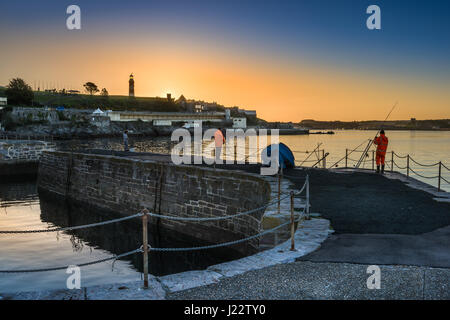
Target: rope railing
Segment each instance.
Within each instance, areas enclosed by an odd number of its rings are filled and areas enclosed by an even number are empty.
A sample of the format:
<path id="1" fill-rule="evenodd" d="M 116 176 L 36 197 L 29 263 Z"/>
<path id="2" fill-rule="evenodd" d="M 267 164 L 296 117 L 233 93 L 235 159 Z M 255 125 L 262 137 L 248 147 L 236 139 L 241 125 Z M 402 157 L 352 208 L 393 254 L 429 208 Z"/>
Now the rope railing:
<path id="1" fill-rule="evenodd" d="M 354 162 L 358 162 L 360 160 L 358 159 L 354 159 L 349 157 L 346 159 Z M 370 162 L 373 160 L 369 159 L 366 159 L 362 160 L 362 162 Z"/>
<path id="2" fill-rule="evenodd" d="M 436 163 L 428 164 L 424 164 L 417 161 L 408 154 L 404 156 L 398 154 L 393 151 L 391 153 L 391 162 L 395 164 L 400 170 L 406 170 L 406 174 L 409 179 L 410 172 L 416 175 L 421 178 L 426 179 L 437 179 L 437 187 L 438 191 L 441 191 L 441 183 L 449 181 L 445 179 L 442 174 L 442 168 L 446 169 L 450 171 L 448 167 L 446 166 L 440 161 Z M 438 166 L 438 174 L 435 176 L 427 176 L 416 171 L 410 166 L 410 162 L 412 162 L 418 166 L 428 168 L 434 167 Z M 406 159 L 406 167 L 401 167 L 396 163 L 394 159 L 396 157 L 402 159 Z"/>
<path id="3" fill-rule="evenodd" d="M 445 165 L 440 161 L 435 163 L 427 164 L 421 163 L 416 160 L 409 155 L 399 155 L 394 151 L 390 151 L 391 158 L 390 160 L 386 159 L 385 164 L 393 173 L 395 167 L 401 170 L 406 170 L 406 174 L 409 179 L 410 173 L 412 173 L 424 179 L 437 179 L 437 185 L 438 191 L 441 191 L 441 182 L 449 182 L 442 175 L 442 168 L 446 169 L 450 172 L 450 168 Z M 438 166 L 438 175 L 434 176 L 428 176 L 418 172 L 411 167 L 410 162 L 414 163 L 418 166 L 429 168 Z M 346 149 L 346 153 L 345 157 L 338 161 L 339 162 L 345 159 L 345 168 L 349 168 L 349 161 L 354 162 L 357 160 L 349 157 L 349 155 L 354 152 L 361 152 L 357 149 L 352 150 L 349 154 L 349 149 Z M 371 161 L 373 170 L 375 167 L 375 157 L 376 153 L 373 149 L 371 159 L 359 160 L 358 161 L 359 162 L 364 164 Z M 395 158 L 406 159 L 406 166 L 400 166 L 400 164 L 395 161 Z"/>
<path id="4" fill-rule="evenodd" d="M 144 287 L 148 288 L 148 252 L 152 251 L 169 252 L 192 251 L 212 249 L 227 246 L 231 246 L 252 240 L 258 238 L 275 231 L 290 224 L 291 226 L 291 250 L 295 250 L 294 233 L 294 224 L 304 218 L 308 218 L 310 206 L 309 201 L 309 176 L 306 175 L 305 182 L 302 187 L 297 193 L 292 191 L 287 195 L 281 196 L 281 192 L 279 188 L 278 199 L 263 206 L 235 214 L 221 217 L 207 217 L 201 218 L 179 217 L 162 215 L 151 213 L 145 209 L 141 212 L 130 216 L 91 224 L 77 226 L 38 230 L 0 231 L 1 234 L 34 233 L 68 231 L 94 227 L 120 222 L 138 217 L 142 217 L 143 233 L 143 244 L 140 248 L 117 255 L 97 260 L 76 265 L 78 267 L 83 267 L 101 263 L 107 261 L 114 260 L 113 265 L 116 260 L 128 256 L 141 252 L 143 253 L 144 267 Z M 244 215 L 248 215 L 268 207 L 276 203 L 280 204 L 285 198 L 290 197 L 291 208 L 290 209 L 291 217 L 290 221 L 285 222 L 271 229 L 263 231 L 245 238 L 227 242 L 198 247 L 180 248 L 153 248 L 147 244 L 148 237 L 147 230 L 148 216 L 174 220 L 195 221 L 209 221 L 227 219 L 232 219 Z M 0 273 L 30 273 L 62 270 L 66 270 L 71 266 L 58 266 L 45 268 L 14 270 L 0 270 Z M 296 219 L 294 213 L 294 196 L 298 196 L 306 190 L 306 201 L 302 211 Z M 281 181 L 281 174 L 279 174 L 279 186 Z"/>
<path id="5" fill-rule="evenodd" d="M 407 168 L 407 166 L 403 167 L 400 167 L 394 160 L 393 163 L 398 169 L 402 170 L 406 170 Z"/>
<path id="6" fill-rule="evenodd" d="M 420 166 L 427 167 L 431 167 L 439 165 L 440 162 L 439 162 L 432 164 L 422 164 L 418 162 L 411 157 L 409 157 L 410 160 L 416 164 Z"/>
<path id="7" fill-rule="evenodd" d="M 430 167 L 437 166 L 441 163 L 443 167 L 447 168 L 449 170 L 442 162 L 438 162 L 430 164 L 424 164 L 417 161 L 408 154 L 409 155 L 402 156 L 393 151 L 392 150 L 393 155 L 398 158 L 404 159 L 408 159 L 409 157 L 409 160 L 420 166 L 426 167 Z"/>
<path id="8" fill-rule="evenodd" d="M 266 208 L 279 203 L 283 200 L 291 196 L 291 192 L 281 197 L 260 207 L 256 208 L 233 215 L 229 215 L 216 217 L 205 217 L 201 218 L 193 217 L 183 217 L 163 215 L 153 213 L 149 212 L 146 214 L 149 216 L 154 217 L 171 220 L 184 221 L 195 221 L 199 222 L 204 221 L 214 221 L 227 219 L 231 219 L 245 215 L 248 215 Z M 307 178 L 301 189 L 294 193 L 294 197 L 299 195 L 308 187 L 309 182 Z"/>
<path id="9" fill-rule="evenodd" d="M 303 160 L 305 161 L 301 160 L 295 160 L 295 162 L 311 163 L 315 163 L 319 160 Z"/>
<path id="10" fill-rule="evenodd" d="M 418 176 L 419 176 L 426 179 L 435 179 L 439 178 L 439 175 L 430 177 L 429 176 L 425 176 L 423 175 L 418 173 L 411 168 L 409 168 L 409 170 Z"/>
<path id="11" fill-rule="evenodd" d="M 150 248 L 149 251 L 171 252 L 188 251 L 204 250 L 217 248 L 226 246 L 230 246 L 238 244 L 252 240 L 273 232 L 292 223 L 291 221 L 287 221 L 273 228 L 245 238 L 228 242 L 199 247 L 179 248 Z M 300 216 L 295 222 L 300 221 L 305 210 L 303 212 Z"/>
<path id="12" fill-rule="evenodd" d="M 392 151 L 392 152 L 396 157 L 401 158 L 406 158 L 409 156 L 405 155 L 407 156 L 401 156 L 396 153 L 397 152 Z"/>
<path id="13" fill-rule="evenodd" d="M 140 213 L 138 213 L 133 215 L 121 218 L 95 223 L 77 226 L 69 227 L 63 227 L 50 229 L 30 230 L 20 230 L 4 231 L 0 230 L 0 234 L 18 234 L 37 233 L 58 232 L 71 231 L 75 230 L 88 228 L 101 226 L 110 224 L 124 221 L 132 219 L 138 217 L 140 217 L 144 214 Z"/>
<path id="14" fill-rule="evenodd" d="M 213 221 L 236 218 L 244 215 L 248 215 L 266 208 L 283 200 L 289 197 L 290 196 L 289 194 L 279 199 L 260 207 L 233 215 L 229 215 L 216 217 L 206 217 L 202 218 L 190 217 L 186 217 L 170 216 L 151 213 L 148 213 L 149 216 L 153 217 L 166 219 L 170 220 L 185 221 L 196 221 L 200 222 L 205 221 Z"/>
<path id="15" fill-rule="evenodd" d="M 251 148 L 258 151 L 251 153 L 241 153 L 236 150 L 232 151 L 230 155 L 225 151 L 223 156 L 221 158 L 222 161 L 242 161 L 246 162 L 249 159 L 256 159 L 256 163 L 259 163 L 261 152 L 266 148 L 257 149 Z M 295 159 L 296 164 L 300 163 L 300 167 L 303 163 L 314 164 L 310 166 L 314 166 L 316 164 L 322 163 L 322 165 L 325 169 L 326 164 L 324 158 L 325 154 L 325 150 L 321 149 L 317 151 L 300 151 L 290 150 L 294 153 L 300 153 L 310 155 L 306 159 L 302 160 Z M 200 153 L 196 153 L 192 150 L 190 153 L 186 153 L 183 155 L 194 156 L 210 156 L 214 157 L 215 151 L 213 148 L 208 150 L 204 150 Z M 312 160 L 308 158 L 313 154 L 319 153 L 319 159 L 314 159 Z"/>
<path id="16" fill-rule="evenodd" d="M 122 258 L 128 256 L 135 254 L 139 252 L 142 252 L 141 249 L 137 249 L 125 253 L 106 258 L 93 261 L 85 263 L 78 264 L 75 266 L 79 267 L 83 267 L 97 264 L 112 260 L 117 260 Z M 45 272 L 50 271 L 67 270 L 70 266 L 68 265 L 66 266 L 54 267 L 42 268 L 38 269 L 6 270 L 0 270 L 0 273 L 28 273 Z"/>
<path id="17" fill-rule="evenodd" d="M 309 154 L 315 152 L 321 152 L 325 149 L 319 149 L 315 151 L 313 150 L 310 151 L 306 150 L 290 150 L 294 153 Z"/>

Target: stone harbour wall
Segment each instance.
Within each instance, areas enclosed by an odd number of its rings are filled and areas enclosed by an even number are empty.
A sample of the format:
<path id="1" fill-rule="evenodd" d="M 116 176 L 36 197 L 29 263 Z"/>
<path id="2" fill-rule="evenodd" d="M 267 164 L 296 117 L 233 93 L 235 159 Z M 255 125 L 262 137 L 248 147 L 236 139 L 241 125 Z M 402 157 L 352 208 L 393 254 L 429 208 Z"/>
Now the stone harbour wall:
<path id="1" fill-rule="evenodd" d="M 38 141 L 6 140 L 4 141 L 0 141 L 0 160 L 11 161 L 11 160 L 30 161 L 38 161 L 44 151 L 52 150 L 56 147 L 53 143 L 42 141 Z"/>
<path id="2" fill-rule="evenodd" d="M 125 216 L 134 214 L 145 208 L 157 214 L 184 217 L 209 217 L 230 215 L 260 207 L 270 201 L 270 183 L 256 175 L 233 171 L 208 168 L 200 166 L 178 165 L 150 160 L 140 160 L 123 157 L 53 151 L 43 153 L 39 164 L 38 185 L 39 189 L 100 208 L 110 210 Z M 264 213 L 264 209 L 257 212 L 231 219 L 204 222 L 180 221 L 150 217 L 150 223 L 203 240 L 206 244 L 221 243 L 244 238 L 259 233 L 261 228 L 261 220 Z M 245 255 L 257 252 L 259 247 L 259 239 L 254 239 L 232 247 L 236 250 Z"/>

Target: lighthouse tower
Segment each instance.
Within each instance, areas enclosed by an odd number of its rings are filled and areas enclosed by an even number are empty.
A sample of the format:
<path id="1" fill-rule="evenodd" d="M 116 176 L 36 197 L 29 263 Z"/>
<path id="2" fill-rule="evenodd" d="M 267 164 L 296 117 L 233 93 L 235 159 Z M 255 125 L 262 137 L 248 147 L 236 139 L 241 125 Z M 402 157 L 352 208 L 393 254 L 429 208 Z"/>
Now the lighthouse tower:
<path id="1" fill-rule="evenodd" d="M 131 74 L 129 80 L 129 97 L 133 97 L 135 96 L 134 89 L 134 78 L 133 74 Z"/>

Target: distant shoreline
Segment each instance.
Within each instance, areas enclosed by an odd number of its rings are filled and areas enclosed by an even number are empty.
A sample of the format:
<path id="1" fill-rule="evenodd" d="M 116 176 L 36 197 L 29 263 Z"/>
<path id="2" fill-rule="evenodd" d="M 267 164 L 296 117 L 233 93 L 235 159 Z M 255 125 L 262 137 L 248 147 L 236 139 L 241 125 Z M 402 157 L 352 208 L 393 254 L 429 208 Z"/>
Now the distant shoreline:
<path id="1" fill-rule="evenodd" d="M 340 121 L 326 121 L 304 120 L 297 124 L 302 127 L 307 128 L 310 130 L 378 130 L 382 128 L 391 131 L 397 130 L 414 131 L 450 131 L 450 119 L 422 120 L 417 120 L 412 118 L 409 120 L 404 120 L 386 121 L 386 122 L 374 120 L 370 121 L 350 121 L 346 122 Z"/>
<path id="2" fill-rule="evenodd" d="M 384 127 L 385 130 L 392 131 L 424 131 L 443 132 L 450 131 L 450 128 L 434 129 L 417 129 L 397 128 L 388 128 Z M 314 134 L 314 132 L 311 132 L 312 131 L 330 130 L 339 131 L 376 131 L 380 130 L 380 128 L 376 129 L 371 129 L 373 128 L 368 129 L 364 128 L 352 129 L 346 129 L 326 128 L 315 128 L 313 129 L 309 129 L 310 131 L 310 134 Z"/>

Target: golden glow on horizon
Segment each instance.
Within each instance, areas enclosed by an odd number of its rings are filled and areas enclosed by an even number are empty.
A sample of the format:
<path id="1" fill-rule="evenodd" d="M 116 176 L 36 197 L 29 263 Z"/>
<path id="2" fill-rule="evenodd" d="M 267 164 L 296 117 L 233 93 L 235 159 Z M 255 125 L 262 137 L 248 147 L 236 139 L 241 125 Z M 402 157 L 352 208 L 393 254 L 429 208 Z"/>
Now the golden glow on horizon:
<path id="1" fill-rule="evenodd" d="M 108 40 L 102 41 L 88 41 L 84 43 L 63 41 L 46 44 L 31 40 L 22 41 L 15 46 L 7 46 L 1 54 L 1 64 L 8 60 L 8 65 L 0 65 L 0 84 L 6 84 L 11 77 L 22 77 L 32 85 L 38 80 L 58 82 L 62 85 L 75 85 L 78 90 L 85 81 L 92 81 L 101 88 L 105 87 L 111 95 L 127 95 L 129 74 L 134 73 L 136 96 L 157 96 L 164 97 L 170 92 L 175 100 L 182 94 L 187 98 L 219 103 L 228 107 L 235 106 L 256 110 L 260 118 L 271 121 L 300 121 L 304 119 L 329 120 L 341 120 L 345 121 L 383 119 L 395 101 L 400 102 L 391 119 L 408 119 L 412 117 L 419 119 L 450 118 L 450 94 L 447 83 L 427 82 L 399 75 L 395 77 L 369 72 L 346 70 L 306 61 L 280 61 L 259 56 L 240 55 L 236 48 L 226 51 L 210 50 L 194 45 L 175 45 L 176 41 L 167 42 L 163 40 L 131 46 L 121 46 Z"/>

